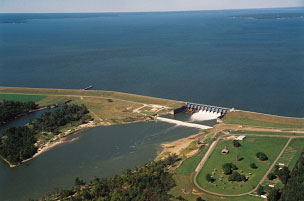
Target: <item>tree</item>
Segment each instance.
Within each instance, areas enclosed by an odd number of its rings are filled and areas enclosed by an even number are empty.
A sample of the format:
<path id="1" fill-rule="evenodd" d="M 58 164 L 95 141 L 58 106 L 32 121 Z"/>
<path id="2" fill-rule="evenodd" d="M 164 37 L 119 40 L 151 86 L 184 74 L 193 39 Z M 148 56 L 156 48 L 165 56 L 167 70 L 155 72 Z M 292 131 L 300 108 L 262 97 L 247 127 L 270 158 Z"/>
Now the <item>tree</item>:
<path id="1" fill-rule="evenodd" d="M 269 192 L 267 198 L 268 201 L 278 201 L 280 197 L 280 193 L 278 189 L 276 188 L 272 188 Z"/>
<path id="2" fill-rule="evenodd" d="M 196 201 L 206 201 L 200 197 L 198 197 L 197 196 Z"/>
<path id="3" fill-rule="evenodd" d="M 262 161 L 264 161 L 268 160 L 268 158 L 266 154 L 262 152 L 257 152 L 256 155 L 256 157 Z"/>
<path id="4" fill-rule="evenodd" d="M 222 167 L 225 175 L 230 175 L 231 174 L 233 170 L 237 170 L 238 169 L 236 165 L 232 163 L 225 163 Z"/>
<path id="5" fill-rule="evenodd" d="M 263 186 L 261 185 L 260 185 L 257 190 L 257 194 L 260 195 L 261 195 L 265 194 L 265 190 Z"/>
<path id="6" fill-rule="evenodd" d="M 176 197 L 177 200 L 184 201 L 188 201 L 186 199 L 181 196 Z"/>
<path id="7" fill-rule="evenodd" d="M 251 163 L 250 166 L 252 169 L 257 169 L 258 168 L 255 163 Z"/>
<path id="8" fill-rule="evenodd" d="M 268 174 L 267 177 L 269 180 L 272 180 L 276 178 L 276 175 L 275 174 L 271 172 L 271 173 Z"/>
<path id="9" fill-rule="evenodd" d="M 208 182 L 212 182 L 211 183 L 215 181 L 215 179 L 209 174 L 206 175 L 206 179 Z"/>
<path id="10" fill-rule="evenodd" d="M 238 140 L 233 140 L 233 146 L 236 147 L 240 147 L 241 145 Z"/>
<path id="11" fill-rule="evenodd" d="M 242 158 L 238 152 L 237 157 L 237 161 L 240 161 L 244 159 L 243 156 Z"/>
<path id="12" fill-rule="evenodd" d="M 283 168 L 276 168 L 274 172 L 279 178 L 282 183 L 285 184 L 286 184 L 289 178 L 290 171 L 289 171 L 288 167 L 284 166 Z"/>
<path id="13" fill-rule="evenodd" d="M 241 175 L 236 171 L 234 171 L 230 176 L 229 174 L 228 181 L 241 181 Z"/>
<path id="14" fill-rule="evenodd" d="M 280 199 L 280 200 L 285 201 L 295 200 L 296 201 L 304 200 L 304 156 L 303 151 L 299 158 L 291 173 L 286 185 L 283 187 L 282 192 Z"/>
<path id="15" fill-rule="evenodd" d="M 76 177 L 74 182 L 74 186 L 81 186 L 85 184 L 85 182 L 78 177 Z"/>

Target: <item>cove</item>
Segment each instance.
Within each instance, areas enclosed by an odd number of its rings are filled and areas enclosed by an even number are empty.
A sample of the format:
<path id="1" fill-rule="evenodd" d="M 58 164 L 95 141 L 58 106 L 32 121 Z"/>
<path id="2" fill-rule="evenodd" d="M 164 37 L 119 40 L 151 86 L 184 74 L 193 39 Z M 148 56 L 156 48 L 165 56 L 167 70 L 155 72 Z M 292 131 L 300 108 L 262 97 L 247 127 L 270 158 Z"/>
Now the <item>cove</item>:
<path id="1" fill-rule="evenodd" d="M 56 147 L 46 152 L 29 162 L 15 168 L 9 168 L 4 161 L 0 161 L 0 200 L 25 200 L 29 198 L 38 198 L 59 188 L 70 188 L 77 176 L 85 180 L 95 177 L 110 177 L 120 173 L 124 170 L 128 168 L 132 169 L 154 159 L 161 150 L 160 144 L 166 142 L 171 141 L 190 136 L 197 133 L 198 129 L 181 127 L 163 122 L 141 122 L 130 124 L 109 126 L 105 127 L 95 127 L 67 137 L 67 142 Z"/>

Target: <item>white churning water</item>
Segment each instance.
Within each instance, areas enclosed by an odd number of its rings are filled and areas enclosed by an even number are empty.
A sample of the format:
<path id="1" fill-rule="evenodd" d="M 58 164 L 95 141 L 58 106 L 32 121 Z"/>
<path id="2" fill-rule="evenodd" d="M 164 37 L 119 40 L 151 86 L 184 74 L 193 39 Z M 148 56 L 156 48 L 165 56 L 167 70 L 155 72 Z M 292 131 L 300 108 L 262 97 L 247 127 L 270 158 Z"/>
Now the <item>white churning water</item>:
<path id="1" fill-rule="evenodd" d="M 170 119 L 161 117 L 157 117 L 157 120 L 169 123 L 178 125 L 179 126 L 193 127 L 194 128 L 203 129 L 201 130 L 212 128 L 212 127 L 199 124 L 192 123 L 180 121 L 178 120 Z"/>
<path id="2" fill-rule="evenodd" d="M 220 114 L 222 113 L 220 113 L 205 111 L 200 110 L 199 112 L 195 113 L 191 116 L 191 120 L 195 121 L 199 121 L 212 120 L 217 118 L 222 115 Z"/>

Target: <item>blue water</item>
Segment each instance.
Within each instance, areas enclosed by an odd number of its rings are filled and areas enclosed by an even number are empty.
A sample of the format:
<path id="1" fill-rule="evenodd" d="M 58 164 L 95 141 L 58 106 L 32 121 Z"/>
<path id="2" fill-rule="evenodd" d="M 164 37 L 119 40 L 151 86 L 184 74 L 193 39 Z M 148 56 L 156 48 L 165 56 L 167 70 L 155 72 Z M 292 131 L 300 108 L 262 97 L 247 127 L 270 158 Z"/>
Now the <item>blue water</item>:
<path id="1" fill-rule="evenodd" d="M 93 84 L 95 89 L 120 91 L 146 95 L 215 105 L 288 116 L 304 117 L 304 92 L 304 8 L 271 9 L 249 10 L 183 12 L 153 13 L 116 13 L 104 14 L 100 13 L 84 14 L 0 14 L 0 86 L 67 88 L 79 89 Z"/>

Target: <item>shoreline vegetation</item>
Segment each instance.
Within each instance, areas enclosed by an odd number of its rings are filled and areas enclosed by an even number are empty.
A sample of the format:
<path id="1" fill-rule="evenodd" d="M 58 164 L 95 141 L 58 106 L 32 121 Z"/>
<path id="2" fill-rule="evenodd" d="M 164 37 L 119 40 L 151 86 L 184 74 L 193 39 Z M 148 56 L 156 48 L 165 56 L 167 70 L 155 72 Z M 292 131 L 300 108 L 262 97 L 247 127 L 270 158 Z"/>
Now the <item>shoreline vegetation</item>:
<path id="1" fill-rule="evenodd" d="M 201 131 L 194 135 L 171 142 L 161 144 L 162 150 L 152 163 L 161 164 L 165 161 L 172 160 L 169 165 L 163 166 L 165 172 L 169 172 L 174 180 L 175 184 L 170 184 L 171 188 L 164 191 L 161 196 L 171 196 L 172 200 L 189 200 L 193 201 L 201 197 L 209 201 L 218 200 L 219 196 L 201 191 L 193 184 L 194 173 L 202 171 L 197 167 L 202 167 L 202 161 L 208 160 L 208 153 L 214 143 L 219 139 L 223 139 L 230 151 L 243 149 L 229 147 L 232 142 L 237 136 L 242 135 L 248 136 L 248 143 L 254 143 L 254 139 L 271 137 L 287 139 L 285 138 L 292 138 L 297 145 L 304 136 L 304 118 L 299 118 L 285 117 L 244 111 L 234 110 L 223 117 L 213 128 Z M 182 107 L 185 103 L 183 102 L 116 92 L 98 91 L 42 89 L 19 88 L 9 87 L 0 87 L 0 96 L 4 94 L 7 97 L 12 96 L 16 99 L 22 99 L 24 95 L 29 96 L 46 96 L 36 103 L 42 106 L 46 106 L 68 101 L 68 104 L 85 105 L 94 121 L 90 121 L 63 128 L 60 134 L 43 144 L 33 157 L 25 160 L 23 162 L 30 160 L 58 145 L 70 142 L 77 139 L 67 141 L 65 137 L 88 128 L 98 126 L 105 126 L 154 120 L 154 115 L 159 115 L 172 114 L 174 109 Z M 51 200 L 60 198 L 63 200 L 73 198 L 80 198 L 80 200 L 88 200 L 100 193 L 91 191 L 93 187 L 97 187 L 106 181 L 97 179 L 87 184 L 79 183 L 71 190 L 63 190 L 41 200 Z M 236 200 L 241 199 L 245 201 L 251 201 L 260 200 L 259 196 L 244 195 L 239 197 L 220 197 L 224 200 Z M 128 171 L 122 175 L 122 179 L 127 178 L 132 174 L 138 174 L 139 169 L 132 171 Z M 293 153 L 291 161 L 297 160 L 299 149 Z M 266 168 L 260 163 L 256 162 L 259 167 L 258 172 Z M 132 186 L 127 184 L 120 189 L 124 191 Z M 212 147 L 216 150 L 222 149 L 222 147 Z M 214 185 L 208 182 L 205 186 L 209 189 L 208 185 Z M 283 186 L 279 182 L 275 185 Z"/>
<path id="2" fill-rule="evenodd" d="M 94 124 L 87 108 L 83 105 L 79 106 L 79 105 L 72 104 L 70 105 L 64 105 L 59 109 L 52 112 L 46 112 L 38 118 L 21 127 L 12 127 L 5 130 L 4 131 L 0 141 L 0 154 L 10 166 L 11 167 L 15 167 L 36 157 L 47 150 L 62 142 L 63 138 L 69 135 L 84 129 L 85 128 L 94 126 Z"/>
<path id="3" fill-rule="evenodd" d="M 63 126 L 62 128 L 50 131 L 51 138 L 45 138 L 42 134 L 42 139 L 38 139 L 35 143 L 36 150 L 30 151 L 33 155 L 17 162 L 12 163 L 0 153 L 1 158 L 11 167 L 15 167 L 21 164 L 29 161 L 47 151 L 60 144 L 66 143 L 69 141 L 65 141 L 65 137 L 95 126 L 106 126 L 118 124 L 122 124 L 153 120 L 152 116 L 156 114 L 168 114 L 175 108 L 180 107 L 181 103 L 177 101 L 168 100 L 150 97 L 126 94 L 118 92 L 110 92 L 96 91 L 97 95 L 92 94 L 92 91 L 76 90 L 33 89 L 26 88 L 0 87 L 0 96 L 11 101 L 1 101 L 4 102 L 11 102 L 21 104 L 26 104 L 28 100 L 37 100 L 36 104 L 32 101 L 27 103 L 35 105 L 35 109 L 25 112 L 22 116 L 36 111 L 53 107 L 58 107 L 59 104 L 72 103 L 77 105 L 81 105 L 85 104 L 91 116 L 95 120 L 78 125 Z M 21 117 L 19 113 L 14 119 Z M 53 134 L 57 132 L 61 132 L 56 135 Z M 63 96 L 58 96 L 59 93 Z M 79 93 L 80 96 L 75 95 Z M 124 118 L 119 118 L 121 116 Z"/>
<path id="4" fill-rule="evenodd" d="M 64 134 L 44 144 L 40 147 L 38 148 L 36 153 L 30 158 L 24 160 L 20 162 L 20 164 L 15 165 L 10 163 L 10 162 L 0 155 L 0 156 L 11 168 L 16 167 L 29 161 L 48 151 L 57 146 L 62 144 L 71 142 L 76 140 L 79 138 L 77 138 L 70 140 L 66 140 L 66 137 L 70 136 L 68 135 L 73 135 L 92 127 L 99 126 L 93 122 L 95 121 L 90 121 L 90 122 L 83 124 L 80 125 L 68 131 L 64 132 Z"/>

